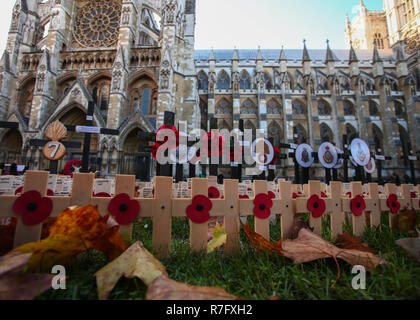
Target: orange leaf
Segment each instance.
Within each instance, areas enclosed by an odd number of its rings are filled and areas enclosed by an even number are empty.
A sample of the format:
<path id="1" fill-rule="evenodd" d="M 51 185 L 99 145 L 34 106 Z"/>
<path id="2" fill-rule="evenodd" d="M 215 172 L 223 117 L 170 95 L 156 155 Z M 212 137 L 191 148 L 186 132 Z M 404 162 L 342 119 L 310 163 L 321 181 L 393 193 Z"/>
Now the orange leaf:
<path id="1" fill-rule="evenodd" d="M 94 249 L 101 251 L 107 255 L 110 259 L 114 259 L 124 252 L 126 247 L 122 238 L 118 231 L 119 227 L 112 220 L 109 216 L 101 217 L 97 207 L 92 206 L 68 208 L 60 214 L 50 230 L 50 235 L 45 239 L 38 242 L 30 243 L 24 245 L 11 252 L 19 252 L 34 253 L 29 262 L 29 269 L 50 271 L 52 266 L 56 264 L 67 264 L 77 255 L 87 250 Z"/>
<path id="2" fill-rule="evenodd" d="M 256 249 L 264 252 L 271 253 L 274 251 L 279 254 L 282 254 L 282 240 L 274 244 L 267 240 L 262 236 L 255 232 L 251 229 L 248 223 L 247 222 L 246 226 L 240 222 L 242 227 L 244 231 L 254 248 L 256 248 Z"/>
<path id="3" fill-rule="evenodd" d="M 373 250 L 368 247 L 368 244 L 362 243 L 360 241 L 361 237 L 353 237 L 351 236 L 349 231 L 348 231 L 342 235 L 337 236 L 337 243 L 338 243 L 337 247 L 343 249 L 354 249 L 365 252 L 369 252 L 373 254 L 376 254 Z"/>

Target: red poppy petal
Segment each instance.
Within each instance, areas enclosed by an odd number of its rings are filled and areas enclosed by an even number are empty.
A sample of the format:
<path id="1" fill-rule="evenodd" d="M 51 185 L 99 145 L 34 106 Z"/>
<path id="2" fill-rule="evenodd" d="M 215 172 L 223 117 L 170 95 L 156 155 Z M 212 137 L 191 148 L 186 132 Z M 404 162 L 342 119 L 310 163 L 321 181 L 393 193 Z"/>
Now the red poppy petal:
<path id="1" fill-rule="evenodd" d="M 15 195 L 21 194 L 23 190 L 23 187 L 20 187 L 15 190 Z"/>
<path id="2" fill-rule="evenodd" d="M 275 199 L 276 197 L 275 193 L 271 191 L 270 192 L 269 190 L 268 195 L 270 199 Z"/>
<path id="3" fill-rule="evenodd" d="M 218 189 L 214 187 L 210 187 L 208 190 L 208 197 L 211 198 L 216 199 L 220 198 L 220 193 Z"/>
<path id="4" fill-rule="evenodd" d="M 30 203 L 37 203 L 42 199 L 41 194 L 37 191 L 28 191 L 23 194 L 18 198 L 15 201 L 12 209 L 15 214 L 19 215 L 23 215 L 27 213 L 28 211 L 26 206 Z"/>
<path id="5" fill-rule="evenodd" d="M 210 215 L 208 211 L 206 210 L 204 210 L 200 212 L 196 210 L 196 206 L 194 205 L 189 205 L 191 206 L 187 207 L 187 216 L 193 223 L 200 224 L 206 223 L 209 221 L 210 217 Z"/>
<path id="6" fill-rule="evenodd" d="M 32 225 L 37 225 L 41 223 L 49 217 L 52 211 L 53 207 L 53 203 L 51 199 L 49 198 L 43 198 L 37 202 L 38 207 L 35 211 L 31 212 L 26 212 L 22 217 L 22 221 L 25 225 L 34 226 Z"/>
<path id="7" fill-rule="evenodd" d="M 297 197 L 298 197 L 296 193 L 293 193 L 293 197 L 292 195 L 293 199 L 297 199 Z"/>
<path id="8" fill-rule="evenodd" d="M 117 223 L 121 225 L 128 225 L 132 223 L 138 218 L 140 211 L 140 205 L 137 200 L 133 200 L 126 203 L 128 207 L 128 210 L 124 212 L 119 212 L 115 217 Z"/>

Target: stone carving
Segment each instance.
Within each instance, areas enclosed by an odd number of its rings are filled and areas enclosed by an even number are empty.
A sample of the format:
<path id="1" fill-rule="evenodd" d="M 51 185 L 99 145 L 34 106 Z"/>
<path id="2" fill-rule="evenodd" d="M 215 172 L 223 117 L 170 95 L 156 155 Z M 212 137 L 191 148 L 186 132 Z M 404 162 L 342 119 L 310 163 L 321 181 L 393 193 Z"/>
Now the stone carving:
<path id="1" fill-rule="evenodd" d="M 239 92 L 239 85 L 240 77 L 239 72 L 235 72 L 232 77 L 232 87 L 234 92 Z"/>
<path id="2" fill-rule="evenodd" d="M 83 47 L 111 47 L 117 44 L 119 34 L 119 24 L 122 8 L 120 2 L 112 0 L 105 1 L 97 0 L 93 0 L 79 9 L 75 22 L 75 26 L 73 31 L 75 40 Z"/>
<path id="3" fill-rule="evenodd" d="M 20 12 L 21 9 L 20 4 L 17 4 L 15 7 L 15 8 L 12 15 L 12 20 L 11 29 L 13 30 L 17 30 L 19 24 Z"/>
<path id="4" fill-rule="evenodd" d="M 36 91 L 37 93 L 41 93 L 45 90 L 44 89 L 46 77 L 46 67 L 45 65 L 41 65 L 39 68 L 39 72 L 37 74 L 37 79 L 36 83 L 37 83 L 36 87 Z"/>
<path id="5" fill-rule="evenodd" d="M 170 71 L 169 69 L 162 69 L 160 75 L 161 73 L 161 89 L 163 90 L 167 90 L 169 89 L 169 85 Z"/>
<path id="6" fill-rule="evenodd" d="M 115 70 L 113 74 L 113 80 L 112 84 L 113 90 L 120 91 L 121 89 L 121 83 L 122 75 L 123 75 L 121 70 Z"/>
<path id="7" fill-rule="evenodd" d="M 208 89 L 209 87 L 208 91 L 211 93 L 214 93 L 216 81 L 216 76 L 215 72 L 210 72 L 209 77 L 209 82 Z"/>
<path id="8" fill-rule="evenodd" d="M 131 10 L 132 9 L 128 6 L 124 6 L 122 12 L 123 12 L 122 17 L 122 23 L 123 25 L 127 25 L 130 24 Z"/>
<path id="9" fill-rule="evenodd" d="M 81 92 L 78 88 L 74 88 L 76 89 L 73 89 L 71 93 L 71 97 L 72 99 L 76 99 L 81 93 Z"/>
<path id="10" fill-rule="evenodd" d="M 175 21 L 175 15 L 177 8 L 177 0 L 166 0 L 166 1 L 163 7 L 163 12 L 164 22 L 168 24 L 173 24 Z"/>

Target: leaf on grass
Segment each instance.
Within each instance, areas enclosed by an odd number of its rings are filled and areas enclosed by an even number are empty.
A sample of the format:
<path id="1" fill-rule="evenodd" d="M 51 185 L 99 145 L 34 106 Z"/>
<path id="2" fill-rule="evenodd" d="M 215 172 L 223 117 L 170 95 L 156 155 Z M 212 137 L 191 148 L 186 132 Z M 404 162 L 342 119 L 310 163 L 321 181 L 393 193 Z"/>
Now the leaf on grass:
<path id="1" fill-rule="evenodd" d="M 293 228 L 292 239 L 296 239 L 298 237 L 300 230 L 304 228 L 309 230 L 314 231 L 314 228 L 311 228 L 308 222 L 306 221 L 301 217 L 297 216 L 296 218 L 295 216 Z"/>
<path id="2" fill-rule="evenodd" d="M 30 271 L 50 271 L 53 266 L 58 264 L 65 265 L 69 263 L 75 256 L 85 251 L 92 249 L 98 250 L 106 254 L 110 259 L 114 259 L 120 255 L 127 247 L 118 231 L 120 227 L 108 216 L 102 217 L 96 207 L 92 206 L 85 207 L 78 207 L 68 208 L 59 215 L 56 221 L 50 230 L 50 235 L 45 239 L 38 242 L 29 243 L 15 249 L 12 252 L 34 253 L 29 262 L 28 266 Z"/>
<path id="3" fill-rule="evenodd" d="M 364 252 L 369 252 L 373 254 L 376 252 L 369 248 L 367 243 L 361 243 L 360 241 L 361 237 L 357 237 L 351 236 L 350 232 L 348 231 L 342 235 L 338 235 L 337 240 L 337 247 L 341 249 L 353 249 L 358 250 Z"/>
<path id="4" fill-rule="evenodd" d="M 388 262 L 371 253 L 363 251 L 350 249 L 341 249 L 326 241 L 319 236 L 307 229 L 302 229 L 299 233 L 297 240 L 286 240 L 283 244 L 284 256 L 285 256 L 291 259 L 296 263 L 303 263 L 325 258 L 334 258 L 338 268 L 338 279 L 340 276 L 340 269 L 336 258 L 340 258 L 353 265 L 362 265 L 369 269 L 375 269 L 380 264 L 384 264 Z"/>
<path id="5" fill-rule="evenodd" d="M 52 282 L 54 275 L 38 274 L 23 274 L 23 268 L 28 262 L 32 255 L 31 253 L 15 253 L 0 257 L 0 300 L 30 300 L 51 288 Z"/>
<path id="6" fill-rule="evenodd" d="M 409 238 L 401 239 L 396 241 L 396 244 L 402 248 L 413 257 L 416 261 L 420 262 L 420 229 L 417 230 L 419 237 L 417 238 Z"/>
<path id="7" fill-rule="evenodd" d="M 136 242 L 118 258 L 100 270 L 95 274 L 97 282 L 99 300 L 106 300 L 112 290 L 122 276 L 129 278 L 137 277 L 143 281 L 146 285 L 150 285 L 155 279 L 162 275 L 168 275 L 165 268 L 151 253 L 150 254 L 140 242 Z"/>
<path id="8" fill-rule="evenodd" d="M 222 246 L 226 244 L 227 236 L 226 231 L 225 233 L 225 228 L 218 223 L 217 222 L 213 233 L 213 237 L 211 241 L 209 241 L 207 249 L 207 253 L 211 253 Z"/>
<path id="9" fill-rule="evenodd" d="M 193 286 L 171 280 L 167 276 L 163 275 L 154 281 L 149 287 L 147 291 L 146 298 L 148 300 L 189 300 L 239 300 L 239 298 L 228 293 L 224 289 L 211 287 L 201 287 Z"/>
<path id="10" fill-rule="evenodd" d="M 258 250 L 268 253 L 272 253 L 273 251 L 279 254 L 282 254 L 282 240 L 276 243 L 272 243 L 264 238 L 264 237 L 253 231 L 250 227 L 248 223 L 245 225 L 240 222 L 243 229 L 246 235 L 250 241 L 253 247 L 257 249 Z"/>
<path id="11" fill-rule="evenodd" d="M 412 210 L 406 209 L 398 215 L 398 229 L 402 231 L 411 231 L 415 230 L 416 224 L 418 217 L 417 213 L 413 208 Z"/>

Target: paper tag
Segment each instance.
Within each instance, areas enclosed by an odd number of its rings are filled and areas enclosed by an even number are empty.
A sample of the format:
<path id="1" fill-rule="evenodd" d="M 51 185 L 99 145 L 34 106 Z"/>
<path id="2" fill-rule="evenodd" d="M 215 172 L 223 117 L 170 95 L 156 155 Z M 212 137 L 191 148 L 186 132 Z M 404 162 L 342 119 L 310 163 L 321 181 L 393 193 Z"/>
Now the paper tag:
<path id="1" fill-rule="evenodd" d="M 297 149 L 298 147 L 298 145 L 294 144 L 290 144 L 290 148 L 293 149 Z"/>
<path id="2" fill-rule="evenodd" d="M 267 167 L 265 166 L 259 166 L 259 170 L 263 171 L 267 171 Z"/>
<path id="3" fill-rule="evenodd" d="M 112 191 L 112 188 L 111 181 L 107 179 L 96 179 L 95 182 L 95 186 L 94 190 L 95 194 L 104 193 L 111 195 Z"/>
<path id="4" fill-rule="evenodd" d="M 408 159 L 411 161 L 417 161 L 418 160 L 416 156 L 408 156 Z"/>
<path id="5" fill-rule="evenodd" d="M 276 170 L 276 166 L 274 165 L 270 165 L 269 168 L 269 170 Z"/>
<path id="6" fill-rule="evenodd" d="M 378 160 L 383 161 L 387 160 L 385 158 L 385 156 L 379 155 L 375 155 L 375 159 Z"/>
<path id="7" fill-rule="evenodd" d="M 248 188 L 246 184 L 239 184 L 239 195 L 246 195 L 247 191 Z"/>
<path id="8" fill-rule="evenodd" d="M 55 192 L 57 183 L 57 175 L 51 174 L 50 174 L 48 178 L 48 187 L 47 187 L 48 189 L 53 191 L 54 192 Z"/>
<path id="9" fill-rule="evenodd" d="M 146 188 L 148 187 L 144 188 L 143 187 L 141 194 L 142 192 L 142 197 L 146 199 L 150 199 L 154 198 L 153 193 L 153 189 L 151 188 Z"/>
<path id="10" fill-rule="evenodd" d="M 231 162 L 231 167 L 238 167 L 238 163 L 234 162 Z"/>
<path id="11" fill-rule="evenodd" d="M 346 193 L 351 192 L 351 184 L 349 183 L 343 183 L 343 186 L 344 194 L 348 194 Z"/>
<path id="12" fill-rule="evenodd" d="M 12 185 L 13 177 L 14 176 L 4 176 L 0 177 L 0 189 L 5 190 L 10 189 Z"/>
<path id="13" fill-rule="evenodd" d="M 242 147 L 249 147 L 250 146 L 250 142 L 248 141 L 239 141 L 239 145 Z"/>

